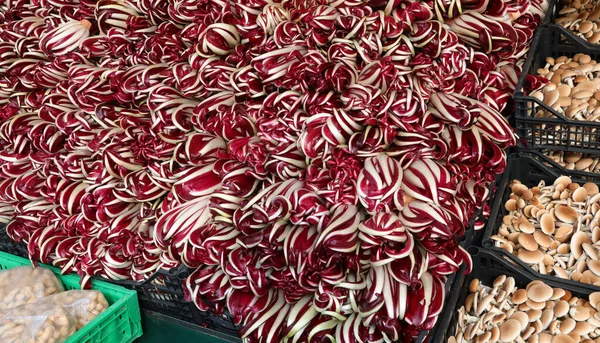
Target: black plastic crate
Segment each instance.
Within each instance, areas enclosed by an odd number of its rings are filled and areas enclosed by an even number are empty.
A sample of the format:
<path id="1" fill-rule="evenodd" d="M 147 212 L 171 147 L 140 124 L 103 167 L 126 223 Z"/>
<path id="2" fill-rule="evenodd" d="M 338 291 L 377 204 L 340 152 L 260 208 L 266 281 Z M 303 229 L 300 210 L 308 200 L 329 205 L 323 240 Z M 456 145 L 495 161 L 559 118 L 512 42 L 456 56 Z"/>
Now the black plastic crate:
<path id="1" fill-rule="evenodd" d="M 600 122 L 596 122 L 572 120 L 555 111 L 538 99 L 528 96 L 534 89 L 529 89 L 526 80 L 526 75 L 537 75 L 537 69 L 545 66 L 547 57 L 556 58 L 562 56 L 572 57 L 576 54 L 581 53 L 590 55 L 592 59 L 600 62 L 600 48 L 593 50 L 571 37 L 565 35 L 565 30 L 555 25 L 542 25 L 536 34 L 532 47 L 524 65 L 522 73 L 516 87 L 514 96 L 516 108 L 515 116 L 516 130 L 521 139 L 520 144 L 526 148 L 573 151 L 587 153 L 598 153 L 600 149 Z M 544 110 L 550 117 L 534 117 L 539 110 Z"/>
<path id="2" fill-rule="evenodd" d="M 467 248 L 471 246 L 480 246 L 484 236 L 492 206 L 497 193 L 497 190 L 501 180 L 502 174 L 497 176 L 493 182 L 488 187 L 488 194 L 487 198 L 483 200 L 481 208 L 476 211 L 474 216 L 470 219 L 468 228 L 463 238 L 459 238 L 459 243 L 463 248 Z M 474 227 L 478 224 L 479 228 Z"/>
<path id="3" fill-rule="evenodd" d="M 569 30 L 555 23 L 560 16 L 559 12 L 563 7 L 562 1 L 558 0 L 551 0 L 549 4 L 548 10 L 545 18 L 544 19 L 543 23 L 549 26 L 555 27 L 556 31 L 560 33 L 560 40 L 565 44 L 572 44 L 572 42 L 576 42 L 579 46 L 583 46 L 588 49 L 600 49 L 600 44 L 593 44 L 588 42 L 585 38 L 577 36 L 576 34 Z"/>
<path id="4" fill-rule="evenodd" d="M 495 246 L 490 237 L 497 233 L 502 223 L 503 216 L 508 213 L 504 207 L 504 203 L 508 198 L 511 192 L 509 186 L 512 180 L 517 179 L 522 183 L 529 187 L 536 186 L 542 179 L 548 184 L 552 184 L 556 178 L 562 175 L 566 175 L 571 177 L 572 181 L 581 184 L 592 181 L 579 178 L 575 175 L 557 170 L 545 165 L 538 155 L 521 152 L 510 155 L 508 161 L 508 167 L 501 180 L 491 212 L 488 224 L 485 230 L 482 245 L 483 247 L 508 260 L 513 264 L 521 268 L 534 275 L 545 282 L 558 282 L 566 286 L 573 287 L 578 287 L 591 291 L 600 291 L 600 287 L 539 273 L 534 270 L 515 255 Z M 600 185 L 600 176 L 592 182 L 594 182 Z"/>
<path id="5" fill-rule="evenodd" d="M 21 242 L 16 242 L 11 239 L 8 235 L 6 231 L 6 224 L 0 224 L 0 251 L 2 251 L 14 255 L 25 258 L 28 256 L 27 251 L 27 247 L 25 243 Z"/>
<path id="6" fill-rule="evenodd" d="M 95 278 L 137 291 L 140 308 L 157 313 L 205 328 L 214 330 L 231 337 L 233 342 L 241 341 L 237 335 L 237 328 L 233 325 L 232 318 L 226 314 L 219 316 L 201 311 L 191 302 L 186 301 L 182 278 L 187 276 L 187 268 L 183 267 L 170 270 L 160 270 L 148 279 L 142 282 L 130 281 L 118 281 L 101 278 Z M 0 251 L 27 258 L 27 248 L 26 244 L 13 241 L 6 233 L 6 227 L 3 223 L 0 227 Z"/>
<path id="7" fill-rule="evenodd" d="M 490 286 L 498 276 L 503 275 L 514 278 L 518 287 L 523 288 L 532 281 L 539 279 L 537 276 L 532 274 L 500 256 L 493 251 L 483 248 L 471 247 L 469 250 L 472 256 L 473 262 L 473 271 L 467 275 L 462 272 L 454 282 L 451 293 L 447 294 L 448 299 L 437 323 L 438 327 L 434 336 L 429 339 L 428 343 L 437 343 L 446 342 L 449 337 L 454 335 L 456 327 L 458 311 L 464 304 L 465 300 L 469 293 L 468 288 L 469 283 L 475 278 L 479 279 L 482 284 Z M 547 285 L 564 289 L 569 291 L 575 296 L 587 299 L 589 295 L 592 291 L 576 286 L 567 285 L 558 280 L 543 280 Z"/>
<path id="8" fill-rule="evenodd" d="M 231 314 L 225 313 L 220 316 L 207 312 L 201 311 L 196 307 L 194 303 L 188 300 L 184 292 L 184 283 L 183 279 L 189 275 L 189 270 L 184 266 L 168 270 L 161 269 L 151 277 L 143 282 L 127 281 L 120 281 L 104 280 L 137 291 L 139 303 L 141 309 L 150 311 L 198 326 L 216 331 L 222 336 L 229 337 L 228 342 L 242 342 L 237 333 L 238 328 L 233 323 Z"/>

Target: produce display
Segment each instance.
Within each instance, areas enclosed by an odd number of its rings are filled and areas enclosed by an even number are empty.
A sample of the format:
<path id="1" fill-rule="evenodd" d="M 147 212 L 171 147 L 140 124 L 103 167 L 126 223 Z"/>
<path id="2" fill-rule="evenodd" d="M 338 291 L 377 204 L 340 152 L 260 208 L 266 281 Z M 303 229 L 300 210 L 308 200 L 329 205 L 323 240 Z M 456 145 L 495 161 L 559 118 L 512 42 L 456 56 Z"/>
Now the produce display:
<path id="1" fill-rule="evenodd" d="M 579 298 L 561 288 L 553 288 L 538 280 L 530 282 L 525 288 L 516 287 L 514 278 L 501 275 L 490 285 L 484 285 L 477 279 L 473 279 L 469 286 L 469 294 L 464 304 L 459 310 L 456 334 L 448 339 L 448 343 L 494 342 L 520 342 L 565 343 L 592 342 L 600 337 L 600 314 L 597 309 L 600 304 L 600 292 L 592 293 L 588 299 Z"/>
<path id="2" fill-rule="evenodd" d="M 576 152 L 560 151 L 544 151 L 543 153 L 555 162 L 561 166 L 569 170 L 573 170 L 586 172 L 599 173 L 600 171 L 600 156 L 598 155 L 584 154 Z"/>
<path id="3" fill-rule="evenodd" d="M 0 310 L 9 309 L 21 305 L 34 302 L 43 297 L 64 291 L 63 285 L 53 272 L 44 268 L 33 268 L 26 266 L 0 271 Z"/>
<path id="4" fill-rule="evenodd" d="M 542 180 L 537 186 L 529 188 L 516 180 L 511 184 L 511 195 L 504 205 L 509 214 L 504 216 L 502 225 L 496 235 L 490 236 L 497 246 L 511 253 L 540 273 L 589 284 L 600 285 L 600 248 L 597 243 L 600 239 L 600 197 L 598 186 L 593 183 L 587 183 L 581 186 L 566 176 L 561 176 L 551 185 L 547 185 Z"/>
<path id="5" fill-rule="evenodd" d="M 559 16 L 555 22 L 559 25 L 571 31 L 580 37 L 593 44 L 597 44 L 600 43 L 600 8 L 598 5 L 597 1 L 591 0 L 561 0 L 560 2 L 563 6 L 559 12 Z"/>
<path id="6" fill-rule="evenodd" d="M 0 218 L 13 240 L 26 242 L 30 257 L 82 275 L 82 286 L 89 286 L 91 277 L 143 280 L 159 269 L 185 265 L 195 270 L 186 281 L 187 290 L 200 310 L 231 313 L 245 342 L 410 342 L 422 331 L 433 327 L 444 303 L 446 278 L 471 258 L 456 240 L 489 192 L 488 185 L 507 166 L 505 150 L 517 142 L 504 116 L 535 31 L 548 7 L 545 0 L 474 2 L 391 0 L 285 1 L 153 0 L 48 1 L 8 0 L 0 5 Z"/>
<path id="7" fill-rule="evenodd" d="M 539 99 L 559 113 L 564 115 L 570 119 L 575 120 L 598 121 L 600 117 L 600 107 L 598 102 L 600 98 L 600 65 L 588 55 L 578 54 L 571 58 L 564 56 L 555 58 L 548 57 L 544 68 L 538 69 L 537 73 L 550 81 L 539 89 L 531 93 L 531 96 Z M 538 117 L 551 115 L 540 107 L 535 115 Z M 570 133 L 573 137 L 576 133 Z"/>
<path id="8" fill-rule="evenodd" d="M 65 291 L 61 282 L 51 270 L 42 267 L 34 268 L 27 266 L 21 266 L 0 271 L 0 343 L 60 343 L 64 341 L 107 309 L 109 305 L 102 292 L 94 290 L 73 290 Z M 97 330 L 105 330 L 108 326 Z M 122 328 L 114 327 L 120 331 Z M 106 321 L 102 323 L 108 325 Z"/>
<path id="9" fill-rule="evenodd" d="M 0 341 L 4 343 L 62 343 L 76 331 L 76 324 L 66 309 L 58 305 L 52 304 L 46 304 L 30 303 L 13 308 L 0 311 Z"/>

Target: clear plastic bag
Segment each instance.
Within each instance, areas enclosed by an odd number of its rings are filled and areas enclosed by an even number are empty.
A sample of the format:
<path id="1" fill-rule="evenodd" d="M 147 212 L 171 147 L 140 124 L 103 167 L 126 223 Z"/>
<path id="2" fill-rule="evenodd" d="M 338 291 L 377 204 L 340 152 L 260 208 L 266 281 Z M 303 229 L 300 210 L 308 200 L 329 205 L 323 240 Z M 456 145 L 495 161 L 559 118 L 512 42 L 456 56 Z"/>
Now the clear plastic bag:
<path id="1" fill-rule="evenodd" d="M 58 293 L 40 299 L 35 303 L 40 304 L 52 304 L 62 306 L 74 319 L 78 329 L 84 326 L 109 307 L 107 300 L 101 292 L 93 290 L 69 290 L 69 291 Z"/>
<path id="2" fill-rule="evenodd" d="M 25 304 L 34 302 L 38 299 L 55 293 L 65 291 L 61 282 L 51 270 L 39 267 L 35 268 L 28 266 L 23 266 L 5 270 L 0 272 L 0 310 L 8 309 Z"/>
<path id="3" fill-rule="evenodd" d="M 53 304 L 30 303 L 1 311 L 0 312 L 0 342 L 5 343 L 60 343 L 64 341 L 76 332 L 77 328 L 75 321 L 68 311 L 61 306 Z"/>

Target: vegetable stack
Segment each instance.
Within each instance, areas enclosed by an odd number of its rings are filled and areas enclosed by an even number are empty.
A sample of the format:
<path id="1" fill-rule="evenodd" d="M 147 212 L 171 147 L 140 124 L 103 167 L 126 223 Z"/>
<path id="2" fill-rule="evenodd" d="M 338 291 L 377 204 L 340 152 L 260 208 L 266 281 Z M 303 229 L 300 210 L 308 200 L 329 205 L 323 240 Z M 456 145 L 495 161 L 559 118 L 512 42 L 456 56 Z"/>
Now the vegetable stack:
<path id="1" fill-rule="evenodd" d="M 27 242 L 30 257 L 81 274 L 84 285 L 95 275 L 113 279 L 144 279 L 160 268 L 184 264 L 196 270 L 185 282 L 198 308 L 219 312 L 227 308 L 241 327 L 240 334 L 248 342 L 408 342 L 435 323 L 443 303 L 445 278 L 471 259 L 456 240 L 487 194 L 487 186 L 506 166 L 505 148 L 515 144 L 514 134 L 501 113 L 507 106 L 535 29 L 541 21 L 548 5 L 542 0 L 501 1 L 319 0 L 167 0 L 30 0 L 5 0 L 0 7 L 0 215 L 13 239 Z"/>

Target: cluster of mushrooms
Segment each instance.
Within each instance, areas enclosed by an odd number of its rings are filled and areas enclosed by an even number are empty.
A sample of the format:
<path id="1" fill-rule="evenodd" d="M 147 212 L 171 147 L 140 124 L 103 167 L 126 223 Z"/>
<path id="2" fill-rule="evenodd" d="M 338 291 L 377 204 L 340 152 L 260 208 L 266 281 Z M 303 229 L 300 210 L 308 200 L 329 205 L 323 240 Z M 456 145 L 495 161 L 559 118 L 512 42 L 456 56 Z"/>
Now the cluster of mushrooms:
<path id="1" fill-rule="evenodd" d="M 600 155 L 584 154 L 579 152 L 561 151 L 562 150 L 552 151 L 548 150 L 543 152 L 547 157 L 561 166 L 569 170 L 581 171 L 583 172 L 600 173 Z"/>
<path id="2" fill-rule="evenodd" d="M 555 23 L 571 31 L 591 44 L 596 44 L 600 43 L 600 8 L 597 0 L 566 0 L 564 1 L 560 1 L 562 7 L 559 12 L 559 16 L 556 18 Z"/>
<path id="3" fill-rule="evenodd" d="M 474 278 L 469 285 L 469 292 L 464 305 L 458 310 L 455 334 L 448 339 L 448 343 L 480 343 L 513 342 L 522 343 L 526 342 L 545 343 L 589 343 L 598 342 L 600 335 L 600 292 L 590 294 L 588 299 L 576 297 L 570 291 L 559 288 L 553 288 L 538 280 L 532 281 L 523 288 L 517 288 L 515 278 L 502 275 L 494 280 L 492 284 L 486 285 Z"/>
<path id="4" fill-rule="evenodd" d="M 555 58 L 547 57 L 545 66 L 537 70 L 538 75 L 550 81 L 529 95 L 537 98 L 556 111 L 570 119 L 590 121 L 598 121 L 600 117 L 600 108 L 598 104 L 600 97 L 600 65 L 587 54 L 577 54 L 572 57 L 562 56 Z M 552 115 L 538 107 L 535 116 L 544 117 Z"/>
<path id="5" fill-rule="evenodd" d="M 541 274 L 552 275 L 588 284 L 600 285 L 600 195 L 597 184 L 589 183 L 582 185 L 572 182 L 568 176 L 561 176 L 551 185 L 546 185 L 543 181 L 538 185 L 530 188 L 515 180 L 510 187 L 512 191 L 504 206 L 507 212 L 497 233 L 491 237 L 496 246 L 516 255 L 519 259 Z"/>

